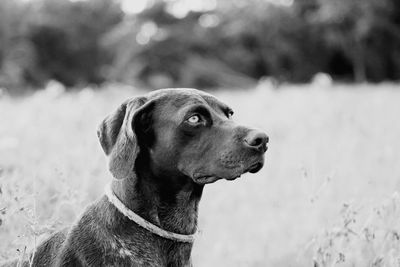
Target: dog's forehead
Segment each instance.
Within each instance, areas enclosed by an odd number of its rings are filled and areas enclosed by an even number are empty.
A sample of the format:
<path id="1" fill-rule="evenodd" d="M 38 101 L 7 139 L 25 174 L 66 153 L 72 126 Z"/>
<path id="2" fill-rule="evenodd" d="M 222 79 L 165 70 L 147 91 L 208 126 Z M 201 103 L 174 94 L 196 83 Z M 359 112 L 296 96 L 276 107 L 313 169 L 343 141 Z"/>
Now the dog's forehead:
<path id="1" fill-rule="evenodd" d="M 185 88 L 180 89 L 163 89 L 151 92 L 148 97 L 156 99 L 160 107 L 174 106 L 177 109 L 179 109 L 186 106 L 198 104 L 205 104 L 217 111 L 223 111 L 230 108 L 224 103 L 212 95 L 202 91 L 195 89 Z"/>

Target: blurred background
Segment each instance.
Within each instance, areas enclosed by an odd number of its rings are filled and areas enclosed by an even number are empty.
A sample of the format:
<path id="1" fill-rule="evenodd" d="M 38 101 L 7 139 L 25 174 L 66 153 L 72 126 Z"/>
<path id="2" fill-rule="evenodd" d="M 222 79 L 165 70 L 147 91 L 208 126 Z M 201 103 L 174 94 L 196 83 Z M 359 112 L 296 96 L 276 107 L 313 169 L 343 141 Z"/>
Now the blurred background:
<path id="1" fill-rule="evenodd" d="M 258 174 L 248 174 L 233 182 L 221 181 L 206 187 L 200 204 L 199 225 L 201 233 L 192 252 L 195 266 L 397 266 L 400 261 L 400 130 L 400 2 L 395 0 L 142 0 L 0 0 L 0 261 L 12 257 L 21 257 L 52 232 L 72 223 L 86 205 L 99 197 L 110 178 L 96 134 L 97 124 L 126 98 L 160 88 L 173 87 L 193 87 L 209 91 L 235 109 L 234 119 L 239 123 L 260 128 L 269 134 L 271 140 L 264 167 Z"/>
<path id="2" fill-rule="evenodd" d="M 335 80 L 349 82 L 377 82 L 400 79 L 400 3 L 396 0 L 249 0 L 210 0 L 198 1 L 192 0 L 166 1 L 144 0 L 17 0 L 1 0 L 0 7 L 0 85 L 9 92 L 41 88 L 50 80 L 56 80 L 68 87 L 80 87 L 90 84 L 98 85 L 109 81 L 143 85 L 154 88 L 176 86 L 206 88 L 233 87 L 238 88 L 249 87 L 263 77 L 272 77 L 276 83 L 291 82 L 301 83 L 308 82 L 318 73 L 327 73 Z"/>

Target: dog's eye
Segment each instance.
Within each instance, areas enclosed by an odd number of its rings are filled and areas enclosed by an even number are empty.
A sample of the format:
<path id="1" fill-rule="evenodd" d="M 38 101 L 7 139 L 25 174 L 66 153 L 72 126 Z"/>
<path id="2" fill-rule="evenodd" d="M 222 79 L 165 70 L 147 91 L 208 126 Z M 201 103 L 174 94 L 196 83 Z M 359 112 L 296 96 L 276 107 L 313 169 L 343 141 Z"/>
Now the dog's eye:
<path id="1" fill-rule="evenodd" d="M 201 120 L 201 119 L 199 115 L 194 115 L 190 117 L 186 120 L 190 123 L 193 124 L 197 124 L 202 121 Z"/>
<path id="2" fill-rule="evenodd" d="M 229 119 L 232 118 L 232 117 L 234 113 L 234 112 L 230 110 L 229 112 L 228 110 L 227 116 Z"/>

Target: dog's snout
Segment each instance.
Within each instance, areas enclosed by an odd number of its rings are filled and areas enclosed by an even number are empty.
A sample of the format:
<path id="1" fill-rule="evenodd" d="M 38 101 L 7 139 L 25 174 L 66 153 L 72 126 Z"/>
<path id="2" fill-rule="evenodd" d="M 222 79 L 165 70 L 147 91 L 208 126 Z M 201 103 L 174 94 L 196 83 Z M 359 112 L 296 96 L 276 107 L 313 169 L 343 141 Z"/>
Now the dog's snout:
<path id="1" fill-rule="evenodd" d="M 250 147 L 258 150 L 262 152 L 265 152 L 267 149 L 267 144 L 269 141 L 269 137 L 264 133 L 259 131 L 253 130 L 251 131 L 250 131 L 244 139 L 245 144 Z"/>

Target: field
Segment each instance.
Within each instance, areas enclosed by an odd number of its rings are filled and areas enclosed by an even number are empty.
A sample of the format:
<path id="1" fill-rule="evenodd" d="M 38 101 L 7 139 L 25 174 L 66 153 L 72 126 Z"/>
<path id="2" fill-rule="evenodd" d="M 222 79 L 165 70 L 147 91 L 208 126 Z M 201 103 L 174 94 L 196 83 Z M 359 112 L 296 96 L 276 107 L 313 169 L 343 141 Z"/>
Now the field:
<path id="1" fill-rule="evenodd" d="M 375 85 L 337 85 L 327 88 L 312 86 L 287 86 L 275 91 L 265 84 L 248 91 L 216 91 L 216 95 L 235 109 L 235 121 L 265 130 L 271 138 L 265 166 L 258 174 L 247 174 L 234 182 L 220 181 L 206 187 L 200 204 L 199 225 L 201 232 L 193 250 L 194 266 L 400 266 L 400 196 L 396 193 L 400 188 L 400 87 L 396 84 Z M 79 92 L 64 93 L 53 90 L 42 91 L 25 98 L 0 98 L 0 259 L 19 256 L 53 230 L 73 222 L 87 204 L 100 196 L 105 185 L 110 179 L 106 166 L 106 161 L 97 139 L 96 128 L 101 119 L 110 112 L 125 98 L 143 92 L 122 87 L 94 90 L 88 88 Z"/>

